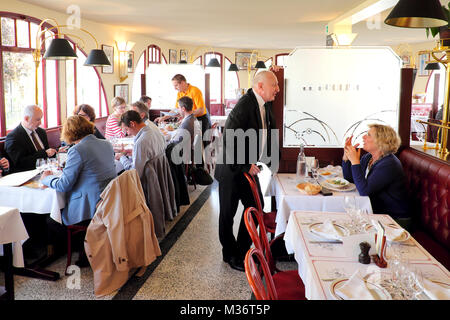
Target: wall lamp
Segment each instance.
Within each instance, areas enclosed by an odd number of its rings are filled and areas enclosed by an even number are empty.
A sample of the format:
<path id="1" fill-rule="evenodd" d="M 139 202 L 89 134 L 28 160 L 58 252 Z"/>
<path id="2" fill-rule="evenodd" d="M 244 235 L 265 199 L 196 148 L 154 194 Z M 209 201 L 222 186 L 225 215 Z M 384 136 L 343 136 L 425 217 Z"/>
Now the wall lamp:
<path id="1" fill-rule="evenodd" d="M 122 42 L 115 41 L 119 54 L 119 76 L 120 82 L 124 81 L 128 76 L 128 54 L 136 43 L 129 41 L 120 41 Z"/>

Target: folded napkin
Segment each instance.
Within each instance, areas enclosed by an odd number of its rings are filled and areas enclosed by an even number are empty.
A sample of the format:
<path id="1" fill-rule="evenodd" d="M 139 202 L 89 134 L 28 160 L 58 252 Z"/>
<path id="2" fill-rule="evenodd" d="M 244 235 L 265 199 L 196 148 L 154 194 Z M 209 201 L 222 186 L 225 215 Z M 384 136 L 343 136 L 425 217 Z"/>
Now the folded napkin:
<path id="1" fill-rule="evenodd" d="M 318 226 L 314 229 L 314 233 L 328 240 L 342 240 L 342 237 L 336 227 L 330 219 L 326 219 L 322 224 L 316 225 Z"/>
<path id="2" fill-rule="evenodd" d="M 404 229 L 400 228 L 394 228 L 386 226 L 385 227 L 385 233 L 387 240 L 392 241 L 397 241 L 403 239 L 403 234 L 405 231 Z"/>
<path id="3" fill-rule="evenodd" d="M 373 300 L 375 299 L 368 288 L 367 289 L 366 283 L 360 274 L 358 269 L 350 278 L 346 283 L 339 288 L 336 288 L 335 292 L 345 300 Z"/>
<path id="4" fill-rule="evenodd" d="M 435 283 L 423 277 L 423 281 L 424 293 L 433 300 L 450 300 L 450 290 L 449 288 L 445 288 L 437 283 Z"/>

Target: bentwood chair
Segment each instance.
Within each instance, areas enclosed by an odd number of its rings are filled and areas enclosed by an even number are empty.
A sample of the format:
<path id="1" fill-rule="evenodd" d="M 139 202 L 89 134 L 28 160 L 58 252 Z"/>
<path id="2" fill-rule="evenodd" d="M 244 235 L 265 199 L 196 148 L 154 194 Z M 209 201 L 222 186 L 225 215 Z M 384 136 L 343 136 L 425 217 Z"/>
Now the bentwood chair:
<path id="1" fill-rule="evenodd" d="M 255 178 L 251 175 L 247 173 L 244 173 L 244 175 L 248 181 L 253 195 L 257 210 L 263 213 L 263 217 L 264 225 L 267 231 L 273 235 L 274 235 L 276 227 L 276 216 L 277 212 L 276 211 L 268 212 L 264 212 L 262 206 L 261 200 L 259 194 Z"/>
<path id="2" fill-rule="evenodd" d="M 263 223 L 262 213 L 255 208 L 251 207 L 245 210 L 244 215 L 244 221 L 250 236 L 254 244 L 255 248 L 259 250 L 263 255 L 266 263 L 272 276 L 276 291 L 279 299 L 286 300 L 305 300 L 305 288 L 297 270 L 291 270 L 283 271 L 278 269 L 272 255 L 271 249 L 267 237 L 267 232 Z M 259 233 L 258 233 L 256 221 L 259 226 Z"/>
<path id="3" fill-rule="evenodd" d="M 68 225 L 67 228 L 67 261 L 65 271 L 65 275 L 70 275 L 67 271 L 68 267 L 71 265 L 72 251 L 72 238 L 78 233 L 82 232 L 86 232 L 88 226 L 78 225 Z M 80 250 L 84 250 L 82 247 Z"/>
<path id="4" fill-rule="evenodd" d="M 268 266 L 261 251 L 256 248 L 251 248 L 247 253 L 244 260 L 245 273 L 250 286 L 252 291 L 254 295 L 257 300 L 278 300 L 279 298 L 277 294 L 274 282 Z M 261 273 L 259 269 L 262 269 L 262 275 Z M 257 268 L 259 264 L 260 268 Z M 265 281 L 262 281 L 264 277 Z"/>

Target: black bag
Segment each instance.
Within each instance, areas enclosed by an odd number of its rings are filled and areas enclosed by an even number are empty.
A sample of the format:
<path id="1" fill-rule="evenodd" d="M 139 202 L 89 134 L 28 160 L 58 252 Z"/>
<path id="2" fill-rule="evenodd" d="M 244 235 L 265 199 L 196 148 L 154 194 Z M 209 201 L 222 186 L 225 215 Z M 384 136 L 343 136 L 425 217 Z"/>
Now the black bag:
<path id="1" fill-rule="evenodd" d="M 200 185 L 209 185 L 213 183 L 213 178 L 208 174 L 204 168 L 200 167 L 195 167 L 193 173 L 194 178 L 196 183 Z"/>

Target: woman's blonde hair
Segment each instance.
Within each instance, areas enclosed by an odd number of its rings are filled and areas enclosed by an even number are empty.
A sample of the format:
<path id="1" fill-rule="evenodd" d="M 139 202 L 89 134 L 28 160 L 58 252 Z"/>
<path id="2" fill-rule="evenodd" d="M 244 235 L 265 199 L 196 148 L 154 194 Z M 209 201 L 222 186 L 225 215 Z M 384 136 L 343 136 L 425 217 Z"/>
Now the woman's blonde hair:
<path id="1" fill-rule="evenodd" d="M 397 152 L 398 149 L 401 143 L 401 140 L 397 132 L 391 127 L 386 125 L 376 124 L 368 124 L 369 128 L 374 128 L 375 136 L 373 137 L 375 141 L 375 145 L 379 148 L 383 155 L 387 155 L 388 154 Z"/>
<path id="2" fill-rule="evenodd" d="M 75 115 L 68 118 L 62 129 L 61 140 L 67 142 L 65 143 L 71 144 L 78 140 L 79 140 L 90 134 L 94 134 L 94 124 L 82 116 Z"/>
<path id="3" fill-rule="evenodd" d="M 126 104 L 125 100 L 121 97 L 114 97 L 111 102 L 112 108 L 114 108 L 121 105 Z"/>

